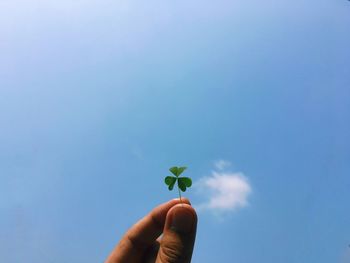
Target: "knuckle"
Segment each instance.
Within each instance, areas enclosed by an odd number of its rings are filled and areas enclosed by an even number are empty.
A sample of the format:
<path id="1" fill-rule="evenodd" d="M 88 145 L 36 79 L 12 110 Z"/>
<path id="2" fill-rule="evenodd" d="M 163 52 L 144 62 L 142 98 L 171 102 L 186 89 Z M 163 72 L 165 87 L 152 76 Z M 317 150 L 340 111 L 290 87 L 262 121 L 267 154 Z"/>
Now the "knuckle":
<path id="1" fill-rule="evenodd" d="M 129 234 L 127 234 L 125 240 L 130 244 L 132 248 L 139 250 L 145 250 L 147 248 L 148 244 L 138 238 L 133 235 Z"/>
<path id="2" fill-rule="evenodd" d="M 172 263 L 187 262 L 185 261 L 187 257 L 182 244 L 177 242 L 166 242 L 168 243 L 163 243 L 160 249 L 161 249 L 160 254 L 161 258 L 160 258 L 162 263 Z"/>

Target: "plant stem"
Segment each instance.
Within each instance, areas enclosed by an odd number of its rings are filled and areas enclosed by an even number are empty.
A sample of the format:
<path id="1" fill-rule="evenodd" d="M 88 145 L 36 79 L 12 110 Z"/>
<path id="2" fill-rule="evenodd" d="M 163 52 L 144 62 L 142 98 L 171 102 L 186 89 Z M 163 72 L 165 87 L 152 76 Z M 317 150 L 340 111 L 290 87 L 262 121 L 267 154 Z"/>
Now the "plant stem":
<path id="1" fill-rule="evenodd" d="M 179 197 L 180 197 L 180 201 L 182 204 L 181 193 L 179 186 L 178 187 Z"/>

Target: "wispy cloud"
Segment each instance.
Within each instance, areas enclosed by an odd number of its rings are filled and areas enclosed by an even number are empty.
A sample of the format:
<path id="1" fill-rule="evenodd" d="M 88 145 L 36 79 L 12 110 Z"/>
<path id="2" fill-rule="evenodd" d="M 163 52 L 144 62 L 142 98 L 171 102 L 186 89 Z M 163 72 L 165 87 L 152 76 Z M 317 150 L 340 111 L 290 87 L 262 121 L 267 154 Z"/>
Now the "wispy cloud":
<path id="1" fill-rule="evenodd" d="M 224 160 L 220 159 L 222 160 L 216 160 L 214 163 L 215 167 L 219 170 L 223 170 L 231 166 L 231 162 Z"/>
<path id="2" fill-rule="evenodd" d="M 248 197 L 252 191 L 250 184 L 247 177 L 241 172 L 237 172 L 223 171 L 224 167 L 227 167 L 227 164 L 231 164 L 230 162 L 221 160 L 220 162 L 215 162 L 215 166 L 219 171 L 212 171 L 210 176 L 206 176 L 200 179 L 195 185 L 199 193 L 207 199 L 206 201 L 198 205 L 197 208 L 200 210 L 208 210 L 216 212 L 220 212 L 233 211 L 239 208 L 244 207 L 248 205 Z"/>

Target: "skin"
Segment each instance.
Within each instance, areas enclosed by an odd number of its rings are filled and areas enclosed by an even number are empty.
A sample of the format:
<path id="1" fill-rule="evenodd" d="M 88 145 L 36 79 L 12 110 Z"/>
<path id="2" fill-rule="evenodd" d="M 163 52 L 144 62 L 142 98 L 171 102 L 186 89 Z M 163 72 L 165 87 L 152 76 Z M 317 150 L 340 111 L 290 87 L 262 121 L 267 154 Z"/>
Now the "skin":
<path id="1" fill-rule="evenodd" d="M 105 262 L 106 263 L 190 263 L 192 255 L 196 234 L 197 220 L 197 216 L 195 211 L 187 198 L 182 198 L 182 204 L 180 199 L 175 199 L 162 204 L 155 208 L 127 231 Z"/>

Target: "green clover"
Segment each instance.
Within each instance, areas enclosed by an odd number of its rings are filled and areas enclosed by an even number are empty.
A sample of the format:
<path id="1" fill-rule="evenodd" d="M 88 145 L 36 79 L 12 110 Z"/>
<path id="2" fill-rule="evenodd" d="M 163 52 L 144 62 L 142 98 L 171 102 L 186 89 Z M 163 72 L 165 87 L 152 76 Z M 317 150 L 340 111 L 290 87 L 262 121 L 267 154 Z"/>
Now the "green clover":
<path id="1" fill-rule="evenodd" d="M 173 190 L 174 186 L 177 180 L 178 189 L 180 200 L 181 202 L 181 191 L 185 192 L 187 187 L 191 187 L 192 183 L 192 182 L 191 178 L 187 177 L 179 177 L 184 171 L 188 167 L 179 167 L 173 166 L 175 167 L 171 167 L 169 170 L 174 176 L 169 176 L 165 177 L 165 184 L 168 185 L 168 188 L 170 191 Z"/>

